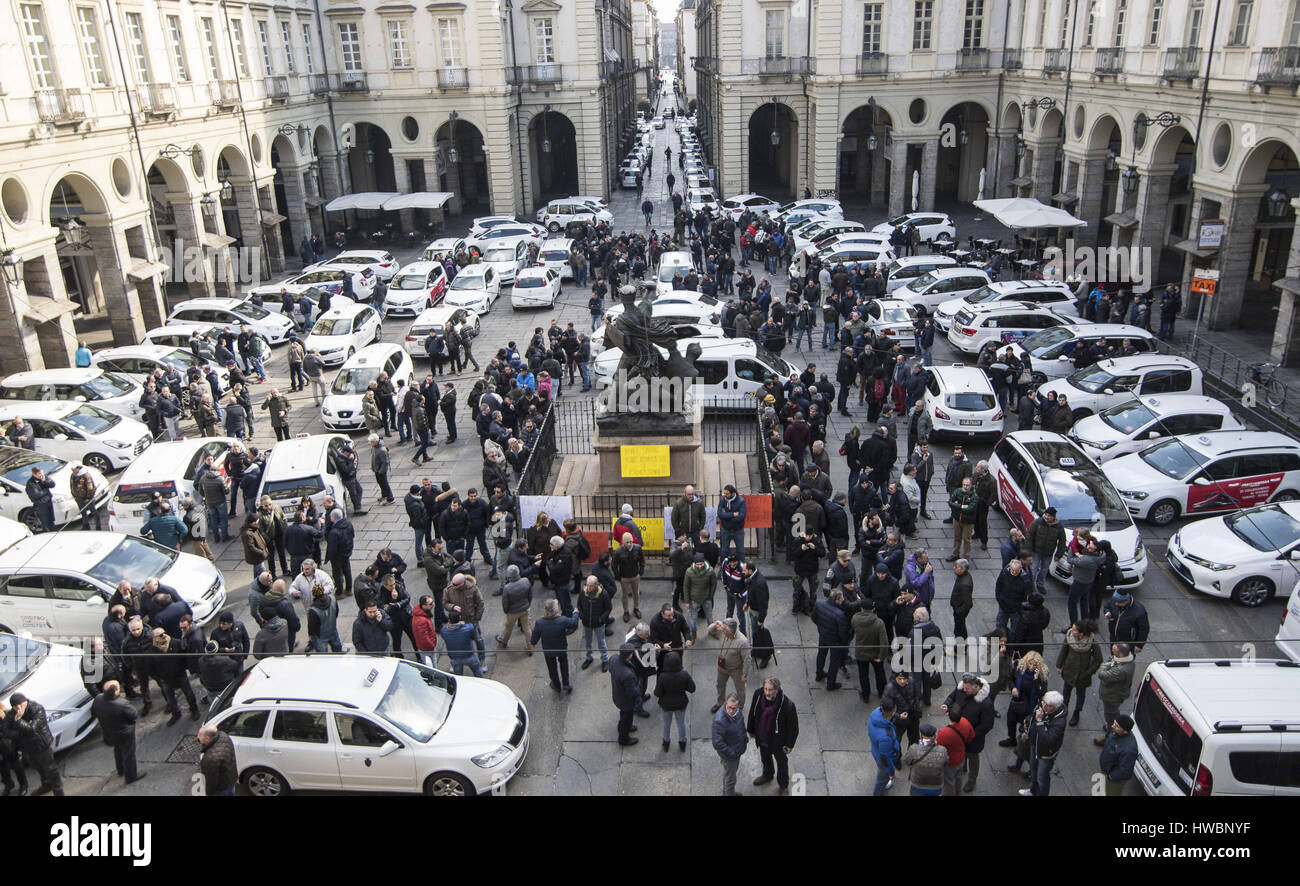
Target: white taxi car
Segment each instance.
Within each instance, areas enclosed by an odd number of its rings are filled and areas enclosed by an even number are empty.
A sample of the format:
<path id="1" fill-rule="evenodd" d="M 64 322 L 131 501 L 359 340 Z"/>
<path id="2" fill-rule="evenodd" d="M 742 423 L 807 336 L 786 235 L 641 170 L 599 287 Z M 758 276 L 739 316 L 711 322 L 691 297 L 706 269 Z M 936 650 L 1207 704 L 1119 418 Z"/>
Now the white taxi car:
<path id="1" fill-rule="evenodd" d="M 530 240 L 525 237 L 491 241 L 482 245 L 482 254 L 479 264 L 490 265 L 496 273 L 500 287 L 514 285 L 517 273 L 527 265 L 527 245 Z M 465 267 L 456 276 L 464 273 Z"/>
<path id="2" fill-rule="evenodd" d="M 1064 378 L 1075 373 L 1077 365 L 1071 360 L 1079 345 L 1086 342 L 1091 347 L 1105 340 L 1107 346 L 1118 345 L 1127 340 L 1138 354 L 1154 354 L 1158 349 L 1159 341 L 1155 335 L 1139 327 L 1122 324 L 1089 324 L 1071 321 L 1066 325 L 1052 328 L 1026 336 L 1011 345 L 1013 354 L 1022 361 L 1026 353 L 1030 354 L 1034 375 L 1040 385 L 1050 380 Z"/>
<path id="3" fill-rule="evenodd" d="M 35 446 L 42 452 L 47 452 L 69 461 L 78 461 L 105 474 L 125 467 L 149 448 L 153 440 L 147 426 L 140 421 L 126 418 L 92 404 L 63 401 L 50 401 L 19 405 L 15 404 L 0 405 L 0 428 L 7 430 L 15 418 L 21 417 L 33 429 Z"/>
<path id="4" fill-rule="evenodd" d="M 986 344 L 1000 348 L 1042 331 L 1066 324 L 1066 319 L 1050 310 L 1030 302 L 999 301 L 986 304 L 968 304 L 958 310 L 947 333 L 948 340 L 955 348 L 969 355 L 977 355 Z"/>
<path id="5" fill-rule="evenodd" d="M 445 271 L 438 261 L 418 261 L 405 266 L 394 276 L 386 292 L 384 308 L 387 316 L 408 315 L 414 317 L 422 311 L 439 303 L 446 294 L 448 283 Z"/>
<path id="6" fill-rule="evenodd" d="M 1226 597 L 1243 606 L 1258 607 L 1292 585 L 1300 569 L 1300 502 L 1287 501 L 1265 504 L 1223 516 L 1194 521 L 1176 531 L 1168 544 L 1166 558 L 1172 570 L 1195 590 L 1215 597 Z"/>
<path id="7" fill-rule="evenodd" d="M 70 487 L 71 463 L 54 455 L 10 446 L 0 446 L 0 515 L 25 524 L 34 532 L 41 531 L 41 523 L 26 492 L 26 484 L 35 468 L 41 468 L 48 480 L 53 480 L 55 485 L 51 489 L 55 526 L 62 526 L 80 519 L 80 510 L 72 496 Z M 101 472 L 88 466 L 85 469 L 97 490 L 93 503 L 97 509 L 109 498 L 110 486 Z"/>
<path id="8" fill-rule="evenodd" d="M 747 193 L 734 196 L 722 201 L 721 206 L 722 212 L 736 221 L 747 211 L 761 217 L 764 212 L 773 216 L 781 210 L 781 205 L 770 198 L 756 193 Z"/>
<path id="9" fill-rule="evenodd" d="M 945 302 L 969 295 L 991 282 L 987 273 L 981 269 L 961 266 L 933 268 L 912 279 L 892 292 L 892 296 L 903 300 L 921 312 L 932 312 Z"/>
<path id="10" fill-rule="evenodd" d="M 194 356 L 189 349 L 159 345 L 143 344 L 102 349 L 93 353 L 91 359 L 92 366 L 116 373 L 143 383 L 157 370 L 161 369 L 165 373 L 175 370 L 185 381 L 188 368 L 196 367 L 203 372 L 209 364 L 213 367 L 220 381 L 220 387 L 223 394 L 229 390 L 229 372 L 227 368 Z"/>
<path id="11" fill-rule="evenodd" d="M 875 226 L 873 230 L 887 233 L 904 226 L 912 226 L 919 229 L 921 240 L 927 242 L 945 236 L 950 239 L 956 238 L 955 227 L 948 214 L 928 211 L 907 213 Z"/>
<path id="12" fill-rule="evenodd" d="M 232 683 L 213 703 L 206 721 L 232 738 L 239 777 L 246 790 L 256 796 L 281 796 L 297 789 L 408 792 L 439 796 L 470 796 L 502 788 L 523 764 L 528 751 L 529 719 L 522 702 L 503 684 L 488 679 L 454 676 L 408 660 L 371 656 L 268 657 Z"/>
<path id="13" fill-rule="evenodd" d="M 1291 501 L 1300 498 L 1300 442 L 1277 432 L 1228 430 L 1171 439 L 1149 447 L 1140 452 L 1113 459 L 1103 467 L 1108 477 L 1119 490 L 1131 515 L 1159 526 L 1167 525 L 1183 514 L 1194 516 L 1249 507 L 1270 501 Z"/>
<path id="14" fill-rule="evenodd" d="M 363 427 L 362 400 L 370 383 L 378 380 L 381 373 L 386 372 L 395 389 L 400 382 L 410 386 L 414 367 L 410 356 L 400 345 L 389 343 L 367 345 L 347 359 L 340 369 L 322 402 L 321 411 L 322 422 L 327 429 L 334 431 L 353 431 Z"/>
<path id="15" fill-rule="evenodd" d="M 547 233 L 546 228 L 536 224 L 524 222 L 514 222 L 516 223 L 497 225 L 492 227 L 476 238 L 473 242 L 483 249 L 494 241 L 516 238 L 525 238 L 539 242 Z"/>
<path id="16" fill-rule="evenodd" d="M 1244 429 L 1226 404 L 1217 399 L 1197 394 L 1170 394 L 1140 398 L 1132 395 L 1125 400 L 1104 409 L 1100 413 L 1083 417 L 1076 421 L 1068 434 L 1099 464 L 1120 456 L 1140 451 L 1156 443 L 1176 436 L 1197 435 L 1211 431 Z"/>
<path id="17" fill-rule="evenodd" d="M 609 211 L 586 202 L 575 199 L 552 200 L 538 211 L 537 222 L 554 234 L 566 229 L 568 225 L 578 221 L 594 225 L 603 222 L 613 224 L 613 216 Z"/>
<path id="18" fill-rule="evenodd" d="M 355 250 L 344 250 L 335 256 L 310 265 L 303 270 L 313 270 L 323 268 L 342 267 L 357 271 L 367 269 L 381 281 L 388 283 L 402 267 L 392 254 L 384 250 Z"/>
<path id="19" fill-rule="evenodd" d="M 954 365 L 928 367 L 924 369 L 926 380 L 924 406 L 933 423 L 933 438 L 964 440 L 985 436 L 1001 436 L 1004 426 L 1004 414 L 987 375 L 977 367 Z"/>
<path id="20" fill-rule="evenodd" d="M 227 483 L 224 462 L 232 444 L 239 441 L 229 437 L 197 437 L 189 439 L 158 443 L 152 446 L 123 472 L 108 507 L 109 527 L 112 531 L 137 532 L 146 520 L 146 511 L 154 493 L 158 493 L 163 501 L 169 502 L 177 516 L 181 513 L 180 500 L 188 495 L 201 504 L 202 498 L 194 482 L 209 455 L 213 458 L 215 472 Z"/>
<path id="21" fill-rule="evenodd" d="M 559 274 L 554 270 L 543 267 L 531 267 L 519 271 L 511 292 L 511 305 L 513 309 L 544 307 L 554 307 L 556 300 L 560 296 L 561 282 Z"/>
<path id="22" fill-rule="evenodd" d="M 27 633 L 40 638 L 101 636 L 108 602 L 124 578 L 137 585 L 147 577 L 156 577 L 161 586 L 175 592 L 191 608 L 197 626 L 213 621 L 226 603 L 227 591 L 222 573 L 205 558 L 177 551 L 138 536 L 109 531 L 65 531 L 58 533 L 43 533 L 18 541 L 0 554 L 0 632 Z"/>
<path id="23" fill-rule="evenodd" d="M 1017 431 L 1005 435 L 995 446 L 988 463 L 997 483 L 998 495 L 993 504 L 1001 510 L 1015 527 L 1023 531 L 1049 507 L 1056 507 L 1058 519 L 1068 534 L 1072 528 L 1088 528 L 1095 538 L 1109 540 L 1116 555 L 1121 576 L 1118 586 L 1134 587 L 1140 584 L 1148 566 L 1147 552 L 1125 503 L 1105 473 L 1072 441 L 1059 434 L 1042 431 Z M 1067 560 L 1063 558 L 1052 562 L 1050 573 L 1068 584 L 1072 570 Z"/>
<path id="24" fill-rule="evenodd" d="M 940 303 L 934 310 L 935 323 L 944 333 L 948 330 L 956 313 L 962 308 L 974 304 L 985 304 L 1010 301 L 1037 304 L 1060 313 L 1072 322 L 1077 320 L 1074 291 L 1063 283 L 1052 281 L 1004 281 L 987 283 L 974 291 L 961 295 L 955 294 L 949 299 Z M 921 277 L 927 276 L 940 269 L 934 269 Z M 982 273 L 972 269 L 968 269 L 974 274 Z"/>
<path id="25" fill-rule="evenodd" d="M 326 365 L 341 364 L 358 350 L 379 339 L 381 331 L 379 314 L 368 305 L 350 303 L 332 308 L 316 320 L 305 341 L 304 345 L 307 351 L 317 351 Z"/>
<path id="26" fill-rule="evenodd" d="M 543 242 L 538 257 L 538 262 L 548 268 L 555 270 L 560 276 L 562 280 L 567 279 L 572 280 L 574 276 L 573 268 L 570 262 L 570 253 L 575 241 L 568 238 L 552 238 Z"/>
<path id="27" fill-rule="evenodd" d="M 285 343 L 295 328 L 293 320 L 251 302 L 237 299 L 204 297 L 179 302 L 168 316 L 167 325 L 178 323 L 192 324 L 197 323 L 232 327 L 236 331 L 245 326 L 263 337 L 272 345 Z M 277 288 L 274 297 L 266 302 L 277 310 L 281 307 Z"/>
<path id="28" fill-rule="evenodd" d="M 1076 371 L 1064 379 L 1046 382 L 1037 389 L 1038 396 L 1045 399 L 1050 393 L 1065 394 L 1075 421 L 1131 399 L 1134 395 L 1145 396 L 1176 394 L 1204 393 L 1203 371 L 1192 360 L 1182 357 L 1153 353 L 1106 359 Z"/>
<path id="29" fill-rule="evenodd" d="M 520 222 L 512 216 L 498 215 L 473 218 L 468 234 L 468 238 L 477 238 L 493 228 L 505 225 L 516 225 Z"/>
<path id="30" fill-rule="evenodd" d="M 138 406 L 143 386 L 128 378 L 93 367 L 27 371 L 13 374 L 0 381 L 0 402 L 22 403 L 46 401 L 88 402 L 106 410 L 130 418 L 142 416 L 144 411 Z"/>
<path id="31" fill-rule="evenodd" d="M 267 494 L 275 504 L 291 509 L 306 495 L 319 507 L 326 493 L 332 495 L 336 502 L 342 502 L 344 486 L 337 469 L 337 459 L 344 448 L 351 447 L 350 441 L 341 434 L 312 434 L 274 443 L 264 467 L 257 498 Z"/>
<path id="32" fill-rule="evenodd" d="M 7 700 L 15 691 L 44 706 L 55 752 L 67 749 L 86 737 L 97 723 L 91 712 L 92 698 L 83 680 L 93 679 L 89 662 L 83 673 L 83 651 L 73 646 L 51 643 L 10 633 L 0 633 L 0 695 Z"/>
<path id="33" fill-rule="evenodd" d="M 426 247 L 423 254 L 423 260 L 441 262 L 448 258 L 454 259 L 457 253 L 467 246 L 467 242 L 465 238 L 448 237 L 450 238 L 440 238 L 429 243 Z"/>
<path id="34" fill-rule="evenodd" d="M 303 291 L 313 289 L 329 291 L 332 296 L 342 296 L 345 276 L 351 276 L 354 301 L 367 301 L 373 296 L 378 278 L 364 267 L 323 265 L 310 265 L 300 273 L 280 282 L 248 288 L 246 295 L 250 298 L 255 295 L 260 296 L 265 306 L 279 306 L 282 290 L 286 290 L 296 300 Z"/>
<path id="35" fill-rule="evenodd" d="M 468 309 L 479 315 L 489 313 L 500 294 L 500 278 L 494 266 L 484 263 L 467 265 L 458 272 L 448 287 L 444 301 L 445 306 Z"/>
<path id="36" fill-rule="evenodd" d="M 706 209 L 711 213 L 716 214 L 719 206 L 718 200 L 712 188 L 702 188 L 688 188 L 686 199 L 686 207 L 692 214 Z"/>
<path id="37" fill-rule="evenodd" d="M 461 336 L 477 336 L 480 329 L 479 314 L 468 309 L 444 304 L 422 312 L 409 327 L 404 338 L 403 345 L 408 354 L 414 357 L 427 357 L 424 343 L 430 332 L 443 334 L 447 324 L 452 324 Z"/>
<path id="38" fill-rule="evenodd" d="M 915 309 L 899 299 L 883 298 L 869 300 L 865 308 L 863 318 L 874 334 L 882 334 L 892 341 L 899 343 L 903 350 L 915 350 L 914 326 L 917 315 Z"/>

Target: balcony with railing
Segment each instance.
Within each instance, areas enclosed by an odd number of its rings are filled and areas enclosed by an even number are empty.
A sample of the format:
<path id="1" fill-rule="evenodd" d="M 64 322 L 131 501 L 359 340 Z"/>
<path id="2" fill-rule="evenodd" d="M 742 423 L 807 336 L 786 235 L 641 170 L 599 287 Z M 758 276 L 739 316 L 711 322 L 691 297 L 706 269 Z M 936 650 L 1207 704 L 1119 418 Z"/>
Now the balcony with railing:
<path id="1" fill-rule="evenodd" d="M 439 89 L 468 89 L 468 68 L 461 66 L 445 66 L 437 69 L 437 80 Z"/>
<path id="2" fill-rule="evenodd" d="M 1168 80 L 1184 80 L 1191 81 L 1196 77 L 1199 65 L 1199 47 L 1193 46 L 1183 46 L 1165 50 L 1162 66 L 1162 78 Z"/>
<path id="3" fill-rule="evenodd" d="M 267 97 L 273 101 L 287 101 L 289 97 L 289 78 L 286 76 L 270 76 L 265 79 L 266 93 Z"/>
<path id="4" fill-rule="evenodd" d="M 335 90 L 341 93 L 364 94 L 369 92 L 368 80 L 365 72 L 357 71 L 345 71 L 335 75 Z"/>
<path id="5" fill-rule="evenodd" d="M 1095 50 L 1093 73 L 1102 76 L 1115 76 L 1123 72 L 1125 59 L 1125 49 L 1121 47 L 1100 47 Z"/>
<path id="6" fill-rule="evenodd" d="M 693 66 L 696 71 L 703 72 L 715 72 L 718 67 L 718 58 L 711 56 L 695 56 L 693 59 Z"/>
<path id="7" fill-rule="evenodd" d="M 507 68 L 507 79 L 513 85 L 539 85 L 560 82 L 563 78 L 563 65 L 556 63 L 545 63 L 530 65 L 517 65 Z"/>
<path id="8" fill-rule="evenodd" d="M 958 50 L 956 61 L 956 71 L 972 71 L 987 70 L 990 65 L 990 56 L 988 48 L 970 47 L 965 47 Z"/>
<path id="9" fill-rule="evenodd" d="M 1262 48 L 1255 83 L 1264 86 L 1295 86 L 1300 83 L 1300 46 L 1284 46 Z"/>
<path id="10" fill-rule="evenodd" d="M 220 108 L 233 108 L 239 105 L 240 99 L 237 81 L 233 80 L 219 80 L 212 83 L 213 104 Z"/>
<path id="11" fill-rule="evenodd" d="M 1023 68 L 1023 50 L 1018 48 L 1009 48 L 1003 51 L 1002 64 L 1003 70 L 1019 70 Z"/>
<path id="12" fill-rule="evenodd" d="M 857 74 L 861 76 L 874 75 L 885 75 L 888 71 L 888 55 L 883 52 L 864 52 L 858 57 L 856 66 Z"/>
<path id="13" fill-rule="evenodd" d="M 163 117 L 168 116 L 177 109 L 174 89 L 171 85 L 159 84 L 149 84 L 138 88 L 137 93 L 137 101 L 142 113 L 148 116 Z"/>
<path id="14" fill-rule="evenodd" d="M 607 80 L 621 75 L 624 71 L 625 63 L 621 60 L 607 60 L 599 64 L 599 75 L 602 80 Z"/>
<path id="15" fill-rule="evenodd" d="M 55 89 L 41 89 L 36 91 L 35 100 L 39 118 L 42 122 L 53 123 L 79 123 L 87 117 L 85 92 L 77 89 Z"/>
<path id="16" fill-rule="evenodd" d="M 1068 50 L 1061 48 L 1049 48 L 1044 50 L 1044 57 L 1042 69 L 1045 73 L 1062 72 L 1066 70 L 1068 54 Z"/>
<path id="17" fill-rule="evenodd" d="M 330 89 L 330 79 L 328 75 L 322 74 L 310 74 L 308 78 L 310 92 L 314 95 L 325 95 L 329 93 Z"/>
<path id="18" fill-rule="evenodd" d="M 749 73 L 749 67 L 756 68 L 753 72 L 763 76 L 798 75 L 802 76 L 815 73 L 815 59 L 811 57 L 783 57 L 766 57 L 746 61 L 750 63 L 744 65 L 745 73 Z"/>

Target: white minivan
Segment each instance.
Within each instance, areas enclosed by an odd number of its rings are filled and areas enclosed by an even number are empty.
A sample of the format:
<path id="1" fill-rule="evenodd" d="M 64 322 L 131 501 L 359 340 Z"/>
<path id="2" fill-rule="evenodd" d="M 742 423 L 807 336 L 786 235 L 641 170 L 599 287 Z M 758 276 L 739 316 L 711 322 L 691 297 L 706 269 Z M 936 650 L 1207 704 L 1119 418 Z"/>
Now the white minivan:
<path id="1" fill-rule="evenodd" d="M 1282 615 L 1281 622 L 1275 639 L 1275 643 L 1281 652 L 1293 661 L 1300 662 L 1300 579 L 1294 586 Z"/>
<path id="2" fill-rule="evenodd" d="M 257 497 L 268 495 L 274 504 L 293 509 L 303 496 L 310 496 L 317 506 L 326 494 L 331 494 L 341 508 L 344 486 L 336 467 L 336 459 L 343 448 L 351 445 L 347 438 L 340 434 L 320 434 L 300 437 L 275 443 L 266 461 Z"/>
<path id="3" fill-rule="evenodd" d="M 694 389 L 695 398 L 711 403 L 730 403 L 747 404 L 752 402 L 768 377 L 774 375 L 779 379 L 787 378 L 796 371 L 787 361 L 752 340 L 704 337 L 680 339 L 677 343 L 678 352 L 684 355 L 690 346 L 699 345 L 701 353 L 694 363 L 699 373 Z M 622 354 L 619 348 L 611 348 L 602 352 L 594 361 L 595 385 L 601 389 L 612 383 Z"/>
<path id="4" fill-rule="evenodd" d="M 1150 664 L 1137 691 L 1133 716 L 1139 756 L 1133 773 L 1148 794 L 1163 796 L 1300 796 L 1300 678 L 1300 662 L 1237 657 L 1217 659 L 1164 660 Z"/>
<path id="5" fill-rule="evenodd" d="M 6 430 L 18 416 L 33 428 L 35 446 L 42 452 L 48 452 L 68 461 L 78 461 L 103 473 L 124 468 L 154 442 L 147 426 L 138 420 L 128 419 L 89 403 L 55 401 L 16 405 L 0 405 L 0 425 Z"/>

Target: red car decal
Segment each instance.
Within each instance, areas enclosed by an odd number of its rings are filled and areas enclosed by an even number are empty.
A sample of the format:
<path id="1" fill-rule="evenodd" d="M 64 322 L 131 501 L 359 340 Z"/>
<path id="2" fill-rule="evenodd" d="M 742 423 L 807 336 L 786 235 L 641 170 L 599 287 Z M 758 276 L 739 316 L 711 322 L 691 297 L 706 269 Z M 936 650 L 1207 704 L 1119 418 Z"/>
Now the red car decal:
<path id="1" fill-rule="evenodd" d="M 999 499 L 1004 512 L 1017 528 L 1023 531 L 1035 518 L 1034 514 L 1020 496 L 1015 486 L 1000 470 L 998 473 Z"/>
<path id="2" fill-rule="evenodd" d="M 1206 486 L 1188 485 L 1187 512 L 1196 514 L 1250 507 L 1268 501 L 1277 489 L 1284 476 L 1283 472 L 1214 482 Z"/>

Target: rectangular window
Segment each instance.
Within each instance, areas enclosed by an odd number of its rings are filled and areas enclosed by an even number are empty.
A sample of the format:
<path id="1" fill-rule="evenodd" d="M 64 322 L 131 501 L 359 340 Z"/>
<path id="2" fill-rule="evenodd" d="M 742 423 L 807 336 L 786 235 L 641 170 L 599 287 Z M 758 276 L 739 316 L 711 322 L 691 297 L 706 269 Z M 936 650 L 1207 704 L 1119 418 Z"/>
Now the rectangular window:
<path id="1" fill-rule="evenodd" d="M 864 56 L 882 51 L 883 3 L 866 3 L 864 7 L 862 50 Z"/>
<path id="2" fill-rule="evenodd" d="M 304 48 L 304 56 L 307 73 L 314 74 L 314 60 L 312 50 L 312 36 L 310 24 L 305 23 L 301 25 Z"/>
<path id="3" fill-rule="evenodd" d="M 344 72 L 353 73 L 358 73 L 363 70 L 358 29 L 357 24 L 352 22 L 338 24 L 342 63 Z"/>
<path id="4" fill-rule="evenodd" d="M 1063 6 L 1061 14 L 1060 33 L 1059 48 L 1065 49 L 1067 46 L 1067 39 L 1069 35 L 1070 21 L 1070 11 L 1069 4 L 1067 1 Z"/>
<path id="5" fill-rule="evenodd" d="M 39 4 L 21 4 L 21 10 L 25 40 L 30 61 L 33 69 L 35 85 L 40 89 L 54 89 L 57 84 L 44 26 L 42 9 Z"/>
<path id="6" fill-rule="evenodd" d="M 234 20 L 231 24 L 231 30 L 237 68 L 240 77 L 248 77 L 249 73 L 242 25 L 242 21 Z"/>
<path id="7" fill-rule="evenodd" d="M 1236 3 L 1232 37 L 1229 45 L 1236 46 L 1245 46 L 1249 40 L 1251 20 L 1253 11 L 1253 0 L 1240 0 Z"/>
<path id="8" fill-rule="evenodd" d="M 1084 39 L 1082 45 L 1090 48 L 1093 44 L 1096 21 L 1096 0 L 1091 0 L 1088 5 L 1087 15 Z"/>
<path id="9" fill-rule="evenodd" d="M 1202 24 L 1204 13 L 1203 0 L 1194 0 L 1189 11 L 1186 46 L 1199 46 L 1200 42 Z"/>
<path id="10" fill-rule="evenodd" d="M 205 17 L 200 20 L 205 52 L 211 78 L 218 81 L 221 77 L 218 48 L 216 42 L 213 18 Z"/>
<path id="11" fill-rule="evenodd" d="M 933 0 L 916 0 L 914 7 L 913 50 L 929 50 L 931 46 L 934 4 Z"/>
<path id="12" fill-rule="evenodd" d="M 984 0 L 966 0 L 963 39 L 963 48 L 970 49 L 981 48 L 984 25 Z"/>
<path id="13" fill-rule="evenodd" d="M 784 10 L 767 10 L 765 14 L 765 57 L 769 59 L 775 59 L 784 57 L 784 45 L 785 17 Z"/>
<path id="14" fill-rule="evenodd" d="M 286 69 L 287 73 L 291 74 L 295 73 L 295 64 L 293 51 L 291 30 L 289 22 L 281 20 L 280 24 L 286 62 Z"/>
<path id="15" fill-rule="evenodd" d="M 1047 18 L 1048 0 L 1040 0 L 1038 13 L 1039 11 L 1038 23 L 1036 33 L 1038 47 L 1046 47 L 1047 27 Z"/>
<path id="16" fill-rule="evenodd" d="M 257 24 L 259 40 L 263 56 L 265 75 L 270 77 L 274 72 L 271 54 L 269 32 L 266 20 L 259 20 Z"/>
<path id="17" fill-rule="evenodd" d="M 534 19 L 533 26 L 533 42 L 534 62 L 538 64 L 551 64 L 555 62 L 554 41 L 554 20 L 548 17 Z"/>
<path id="18" fill-rule="evenodd" d="M 1150 27 L 1148 33 L 1147 45 L 1157 45 L 1160 41 L 1163 13 L 1163 0 L 1152 0 L 1151 4 Z"/>
<path id="19" fill-rule="evenodd" d="M 388 20 L 387 27 L 390 49 L 390 56 L 391 66 L 396 69 L 411 68 L 410 44 L 407 23 L 402 20 Z"/>
<path id="20" fill-rule="evenodd" d="M 1300 45 L 1300 0 L 1295 0 L 1290 17 L 1289 30 L 1288 45 L 1293 46 Z"/>
<path id="21" fill-rule="evenodd" d="M 180 18 L 175 15 L 167 15 L 168 35 L 173 55 L 173 60 L 176 70 L 178 80 L 187 82 L 190 78 L 186 62 Z"/>
<path id="22" fill-rule="evenodd" d="M 144 40 L 142 17 L 140 13 L 126 13 L 126 30 L 134 67 L 134 71 L 138 84 L 150 84 L 150 78 L 147 53 Z"/>
<path id="23" fill-rule="evenodd" d="M 457 67 L 461 66 L 460 53 L 460 22 L 456 19 L 439 19 L 437 24 L 441 64 L 446 67 Z"/>
<path id="24" fill-rule="evenodd" d="M 1115 22 L 1114 39 L 1112 45 L 1119 47 L 1124 46 L 1125 31 L 1127 15 L 1127 6 L 1128 0 L 1116 0 Z"/>
<path id="25" fill-rule="evenodd" d="M 78 6 L 76 10 L 79 35 L 91 86 L 108 86 L 100 45 L 95 9 L 88 6 Z"/>

